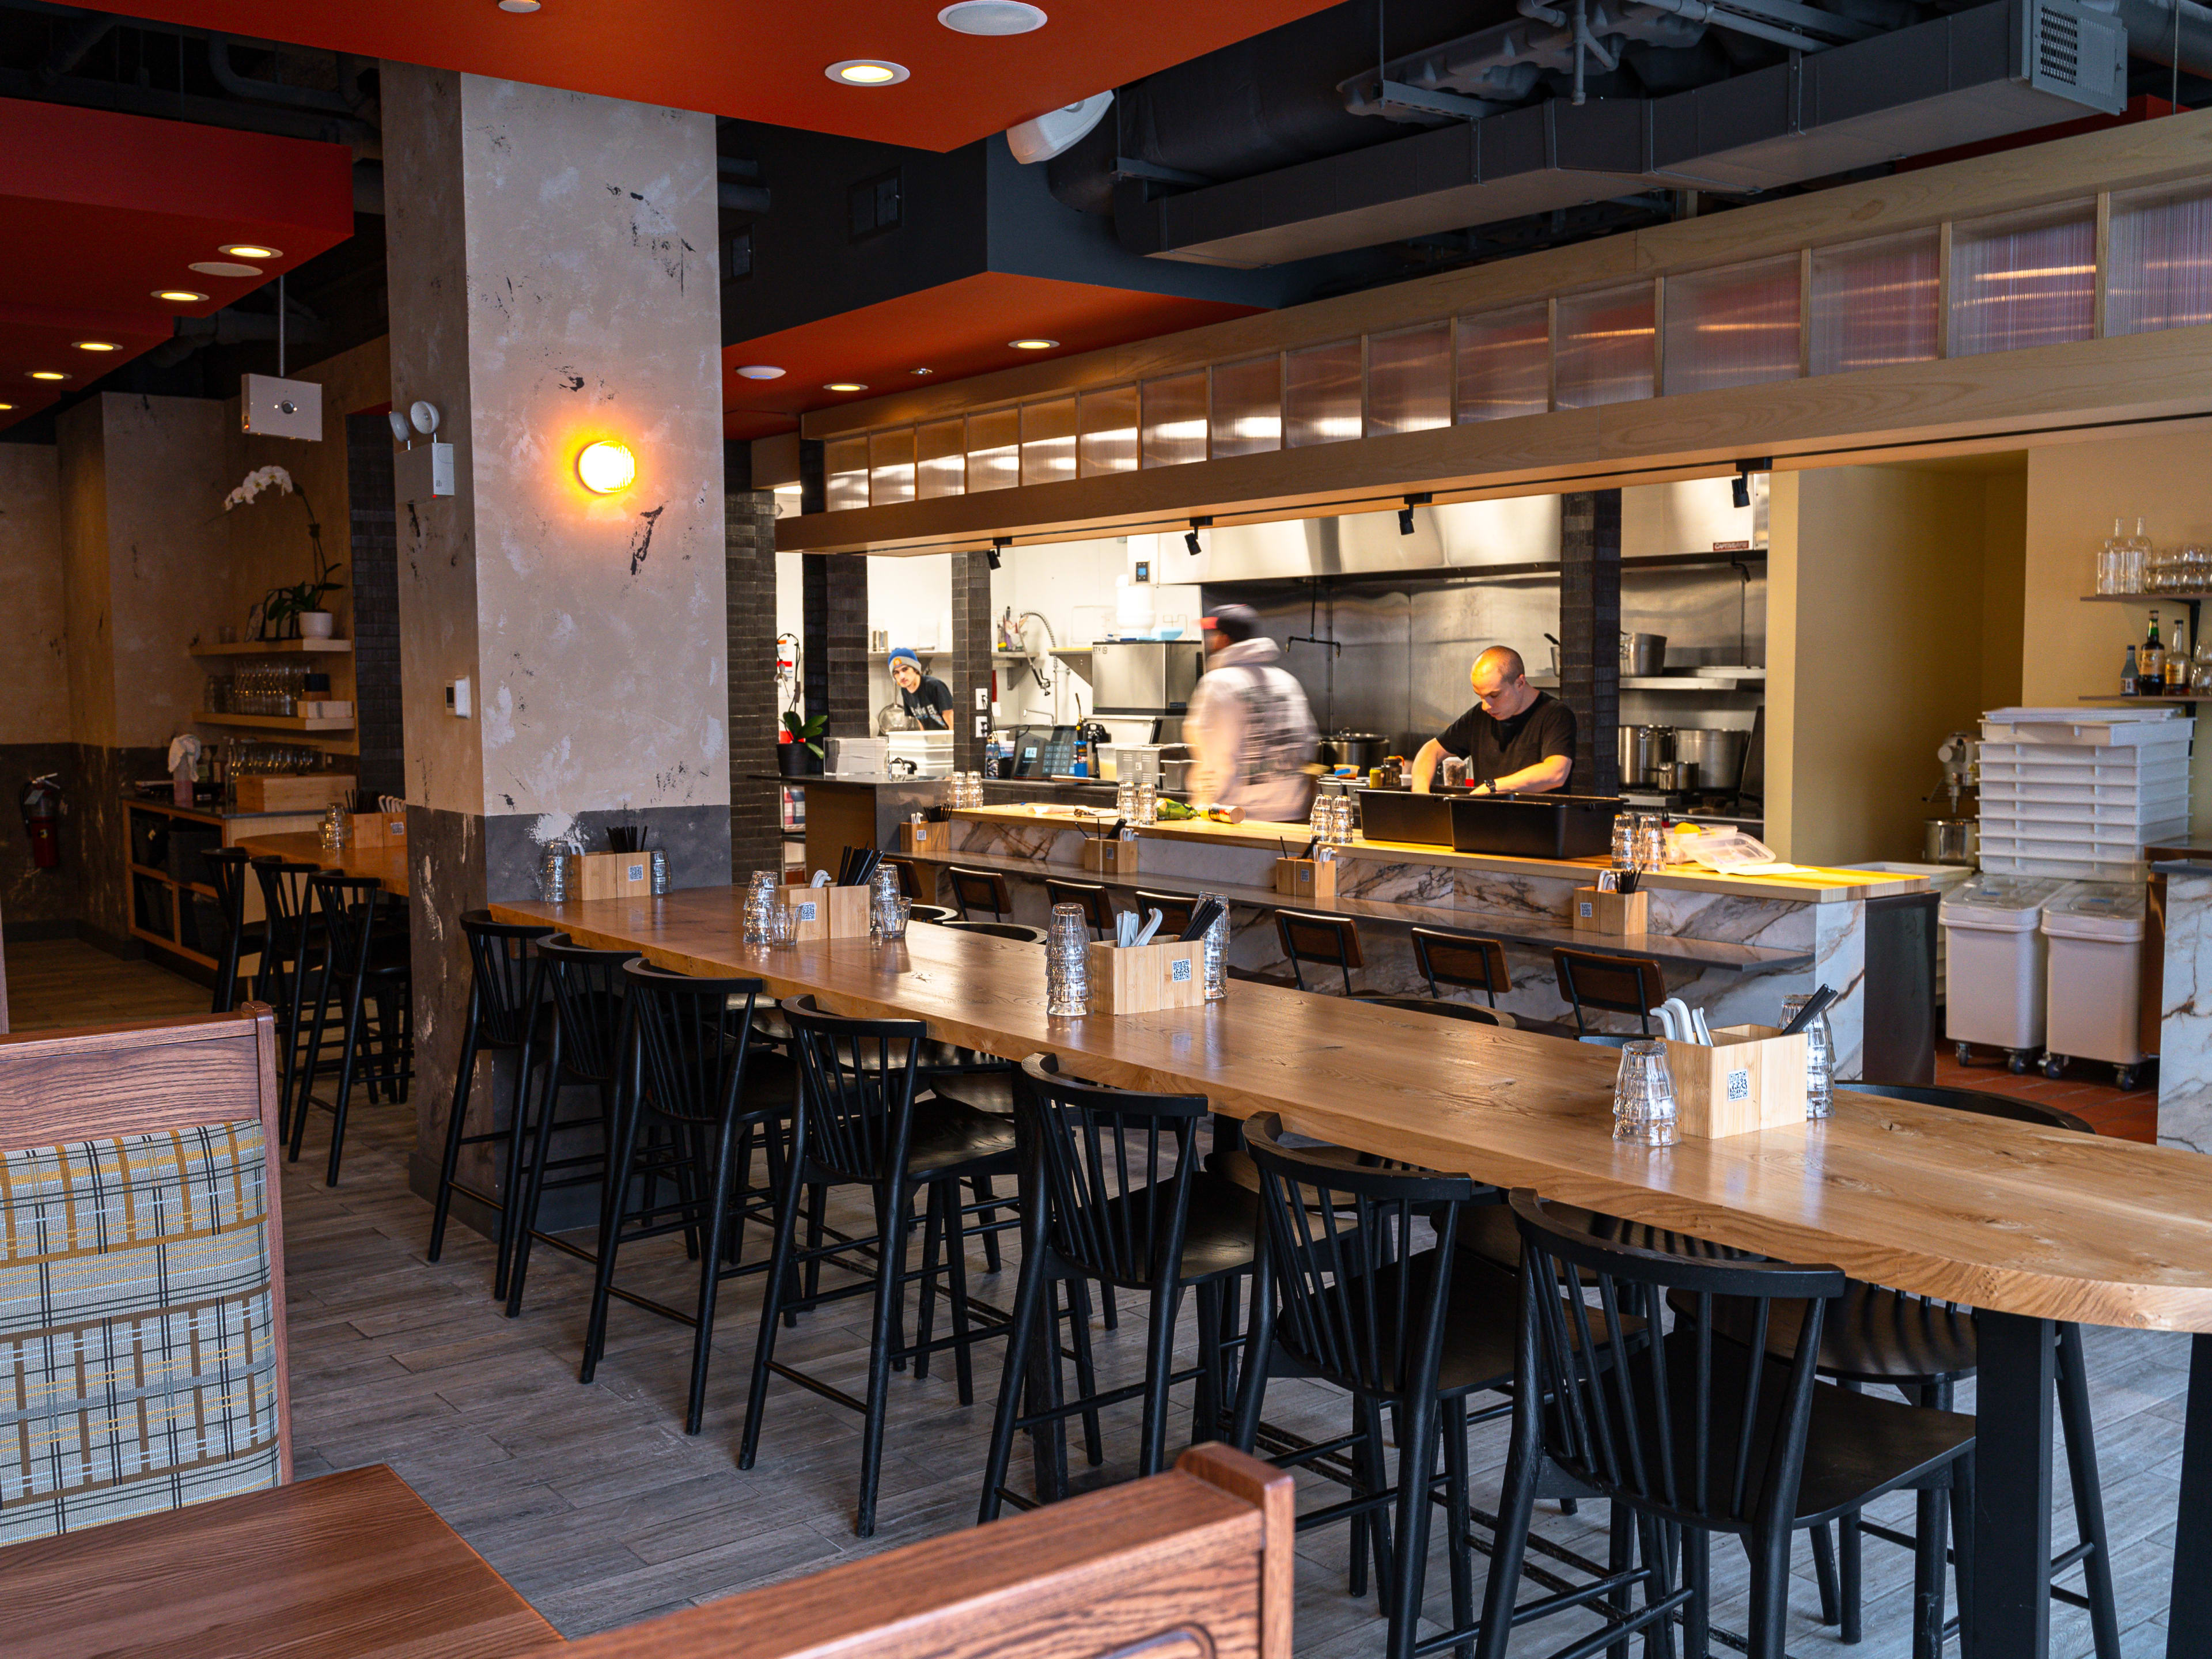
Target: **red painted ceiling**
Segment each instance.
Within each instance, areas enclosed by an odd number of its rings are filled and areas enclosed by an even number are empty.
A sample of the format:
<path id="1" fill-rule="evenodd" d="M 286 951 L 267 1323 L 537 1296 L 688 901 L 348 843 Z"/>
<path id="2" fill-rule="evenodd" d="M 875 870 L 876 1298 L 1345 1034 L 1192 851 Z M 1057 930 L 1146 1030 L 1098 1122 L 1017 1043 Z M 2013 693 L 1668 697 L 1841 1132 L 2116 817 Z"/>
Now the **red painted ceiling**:
<path id="1" fill-rule="evenodd" d="M 351 156 L 348 148 L 27 100 L 0 100 L 0 426 L 19 419 L 171 337 L 176 314 L 208 315 L 353 234 Z M 188 270 L 192 263 L 222 259 L 222 244 L 252 242 L 281 250 L 281 257 L 253 261 L 265 274 L 245 278 L 212 277 Z M 182 306 L 153 300 L 153 291 L 173 287 L 207 294 L 206 301 Z M 108 340 L 122 349 L 96 355 L 76 349 L 77 339 Z M 27 378 L 41 368 L 72 377 L 57 384 Z"/>
<path id="2" fill-rule="evenodd" d="M 846 402 L 996 370 L 1022 362 L 1082 352 L 1249 314 L 1255 307 L 994 271 L 988 271 L 727 347 L 723 351 L 726 437 L 752 438 L 793 429 L 799 414 Z M 773 380 L 749 380 L 735 372 L 747 364 L 781 367 L 787 374 Z M 1006 343 L 1031 336 L 1055 339 L 1060 346 L 1052 351 L 1018 351 Z M 825 391 L 825 382 L 860 381 L 867 392 L 840 394 Z"/>
<path id="3" fill-rule="evenodd" d="M 1322 0 L 1038 0 L 1050 21 L 1027 35 L 988 38 L 957 34 L 937 22 L 938 0 L 641 0 L 617 8 L 577 0 L 546 0 L 535 14 L 507 14 L 490 0 L 332 0 L 305 7 L 292 0 L 137 0 L 134 15 L 226 32 L 921 148 L 947 150 L 1037 115 L 1327 7 Z M 854 57 L 886 58 L 909 68 L 912 78 L 895 86 L 860 88 L 830 82 L 826 65 Z"/>

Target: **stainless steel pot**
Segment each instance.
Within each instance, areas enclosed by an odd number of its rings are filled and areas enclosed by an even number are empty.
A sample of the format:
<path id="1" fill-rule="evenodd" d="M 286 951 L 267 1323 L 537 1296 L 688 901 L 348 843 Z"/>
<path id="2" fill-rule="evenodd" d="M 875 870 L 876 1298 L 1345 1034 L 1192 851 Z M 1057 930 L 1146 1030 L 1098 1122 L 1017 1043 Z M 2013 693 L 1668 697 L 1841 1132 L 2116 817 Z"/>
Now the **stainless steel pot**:
<path id="1" fill-rule="evenodd" d="M 1701 788 L 1733 791 L 1737 787 L 1749 735 L 1747 731 L 1704 727 L 1683 727 L 1674 729 L 1674 756 L 1678 762 L 1697 764 Z"/>
<path id="2" fill-rule="evenodd" d="M 1678 760 L 1658 768 L 1656 776 L 1661 785 L 1667 792 L 1689 794 L 1700 789 L 1700 768 L 1694 763 Z"/>
<path id="3" fill-rule="evenodd" d="M 1667 636 L 1644 633 L 1621 634 L 1620 672 L 1624 676 L 1639 678 L 1655 677 L 1663 672 Z"/>
<path id="4" fill-rule="evenodd" d="M 1389 738 L 1383 734 L 1369 732 L 1336 732 L 1322 734 L 1319 743 L 1319 759 L 1325 767 L 1351 766 L 1364 771 L 1379 765 L 1389 753 Z"/>
<path id="5" fill-rule="evenodd" d="M 1656 783 L 1660 769 L 1675 760 L 1675 728 L 1665 726 L 1621 726 L 1618 730 L 1618 761 L 1621 783 L 1625 787 Z"/>
<path id="6" fill-rule="evenodd" d="M 1974 867 L 1978 863 L 1978 820 L 1975 818 L 1937 818 L 1923 820 L 1923 862 Z"/>

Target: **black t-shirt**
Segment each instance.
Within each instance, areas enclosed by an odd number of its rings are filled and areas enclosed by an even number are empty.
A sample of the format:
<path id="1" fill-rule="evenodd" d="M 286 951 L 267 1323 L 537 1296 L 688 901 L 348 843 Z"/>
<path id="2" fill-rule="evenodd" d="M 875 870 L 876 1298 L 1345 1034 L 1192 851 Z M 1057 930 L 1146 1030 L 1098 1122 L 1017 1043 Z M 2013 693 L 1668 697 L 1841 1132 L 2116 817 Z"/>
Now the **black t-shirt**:
<path id="1" fill-rule="evenodd" d="M 913 692 L 900 689 L 902 706 L 905 713 L 927 729 L 945 729 L 949 725 L 949 714 L 954 706 L 952 696 L 944 682 L 932 676 L 923 675 L 918 686 Z"/>
<path id="2" fill-rule="evenodd" d="M 1522 771 L 1551 757 L 1564 757 L 1572 764 L 1578 726 L 1573 711 L 1559 699 L 1540 690 L 1534 702 L 1519 714 L 1504 721 L 1492 717 L 1478 704 L 1468 710 L 1437 738 L 1447 751 L 1468 759 L 1467 781 L 1470 784 L 1489 781 Z"/>

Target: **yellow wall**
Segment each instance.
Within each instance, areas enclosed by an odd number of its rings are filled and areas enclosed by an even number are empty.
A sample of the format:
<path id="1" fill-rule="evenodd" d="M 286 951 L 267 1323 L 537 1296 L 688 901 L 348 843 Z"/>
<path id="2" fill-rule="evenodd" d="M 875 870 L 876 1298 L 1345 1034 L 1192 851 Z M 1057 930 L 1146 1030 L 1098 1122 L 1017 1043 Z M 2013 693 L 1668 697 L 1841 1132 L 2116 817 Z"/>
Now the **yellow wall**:
<path id="1" fill-rule="evenodd" d="M 1811 865 L 1917 858 L 1928 794 L 1940 777 L 1935 751 L 1947 732 L 1972 728 L 1982 708 L 2013 700 L 2017 678 L 2014 532 L 2024 494 L 2017 473 L 1864 465 L 1775 475 L 1769 568 L 1768 839 L 1782 858 Z"/>

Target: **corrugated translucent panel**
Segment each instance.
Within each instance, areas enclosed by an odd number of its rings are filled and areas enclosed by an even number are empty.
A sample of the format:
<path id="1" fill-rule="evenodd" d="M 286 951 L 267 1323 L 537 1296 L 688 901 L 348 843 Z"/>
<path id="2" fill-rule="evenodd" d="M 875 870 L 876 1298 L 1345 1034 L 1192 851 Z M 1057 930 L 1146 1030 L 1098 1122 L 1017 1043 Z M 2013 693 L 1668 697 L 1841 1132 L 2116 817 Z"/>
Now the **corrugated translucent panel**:
<path id="1" fill-rule="evenodd" d="M 1795 253 L 1734 266 L 1692 273 L 1668 279 L 1665 294 L 1665 390 L 1671 395 L 1798 378 L 1801 370 L 1800 259 Z"/>
<path id="2" fill-rule="evenodd" d="M 1291 352 L 1285 356 L 1283 408 L 1285 447 L 1295 448 L 1354 439 L 1362 436 L 1362 343 L 1354 338 Z"/>
<path id="3" fill-rule="evenodd" d="M 1632 287 L 1559 299 L 1556 305 L 1555 397 L 1559 408 L 1587 407 L 1651 398 L 1654 391 L 1655 331 L 1653 292 L 1649 283 Z"/>
<path id="4" fill-rule="evenodd" d="M 1208 376 L 1202 371 L 1145 382 L 1142 395 L 1142 462 L 1147 467 L 1198 462 L 1206 459 L 1208 431 Z"/>
<path id="5" fill-rule="evenodd" d="M 1215 367 L 1212 372 L 1211 409 L 1212 454 L 1217 458 L 1279 449 L 1282 444 L 1281 359 L 1272 356 Z"/>
<path id="6" fill-rule="evenodd" d="M 964 423 L 957 418 L 921 426 L 916 432 L 916 495 L 921 500 L 963 494 L 965 487 Z"/>
<path id="7" fill-rule="evenodd" d="M 2117 194 L 2112 200 L 2106 274 L 2106 334 L 2114 336 L 2212 323 L 2212 185 L 2199 183 L 2180 188 Z"/>
<path id="8" fill-rule="evenodd" d="M 877 506 L 908 501 L 915 497 L 915 435 L 914 428 L 905 428 L 871 434 L 869 440 L 870 501 Z"/>
<path id="9" fill-rule="evenodd" d="M 863 436 L 828 441 L 824 446 L 825 507 L 832 511 L 863 507 L 869 504 L 868 438 Z"/>
<path id="10" fill-rule="evenodd" d="M 1024 406 L 1021 410 L 1021 477 L 1024 486 L 1073 479 L 1076 475 L 1076 398 L 1069 397 Z"/>
<path id="11" fill-rule="evenodd" d="M 1814 250 L 1812 258 L 1810 374 L 1816 375 L 1842 374 L 1893 364 L 1932 361 L 1938 356 L 1940 295 L 1939 233 L 1932 228 Z"/>
<path id="12" fill-rule="evenodd" d="M 1019 448 L 1019 409 L 1007 408 L 969 416 L 967 421 L 967 493 L 976 493 L 1015 486 L 1020 482 Z"/>
<path id="13" fill-rule="evenodd" d="M 2094 225 L 2093 204 L 2080 204 L 1953 226 L 1950 356 L 1957 356 L 2086 340 L 2092 335 L 2094 293 Z"/>
<path id="14" fill-rule="evenodd" d="M 1550 344 L 1548 306 L 1540 301 L 1505 311 L 1458 319 L 1456 420 L 1468 422 L 1544 413 L 1549 407 Z"/>
<path id="15" fill-rule="evenodd" d="M 1368 337 L 1365 433 L 1370 436 L 1425 429 L 1452 424 L 1452 363 L 1449 322 L 1441 321 Z"/>
<path id="16" fill-rule="evenodd" d="M 1139 465 L 1139 395 L 1134 385 L 1081 393 L 1079 402 L 1080 470 L 1084 477 L 1138 469 Z"/>

